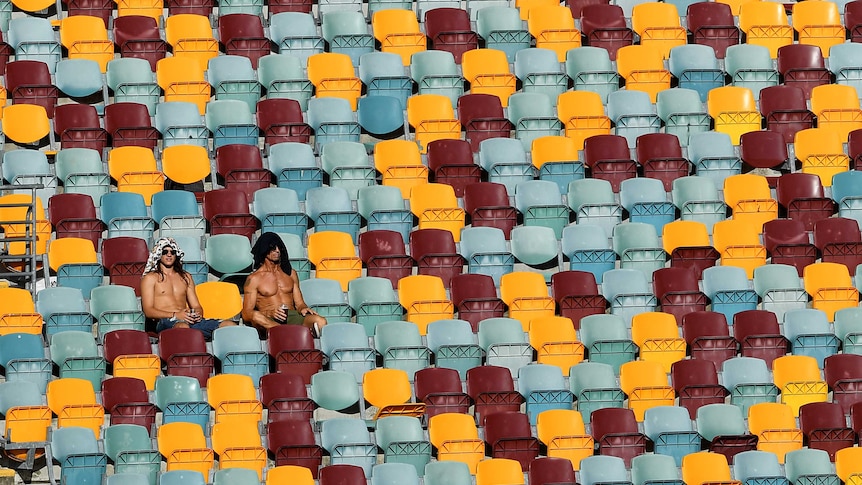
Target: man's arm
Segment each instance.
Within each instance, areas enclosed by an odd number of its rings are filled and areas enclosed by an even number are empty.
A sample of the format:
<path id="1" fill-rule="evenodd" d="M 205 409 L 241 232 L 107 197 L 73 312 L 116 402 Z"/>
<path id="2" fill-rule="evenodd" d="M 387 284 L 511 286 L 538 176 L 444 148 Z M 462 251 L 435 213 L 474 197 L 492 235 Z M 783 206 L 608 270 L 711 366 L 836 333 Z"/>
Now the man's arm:
<path id="1" fill-rule="evenodd" d="M 147 318 L 159 319 L 166 318 L 172 318 L 176 316 L 176 312 L 172 310 L 160 309 L 155 307 L 155 286 L 157 276 L 152 273 L 142 276 L 141 285 L 141 301 L 144 314 Z"/>
<path id="2" fill-rule="evenodd" d="M 290 277 L 293 281 L 294 285 L 292 290 L 295 310 L 304 316 L 308 314 L 316 314 L 304 301 L 300 288 L 297 271 L 292 270 Z"/>
<path id="3" fill-rule="evenodd" d="M 277 326 L 279 323 L 273 320 L 274 315 L 267 315 L 256 309 L 258 292 L 257 291 L 257 278 L 253 273 L 247 277 L 244 285 L 243 296 L 243 306 L 241 315 L 244 320 L 256 326 L 267 328 Z"/>

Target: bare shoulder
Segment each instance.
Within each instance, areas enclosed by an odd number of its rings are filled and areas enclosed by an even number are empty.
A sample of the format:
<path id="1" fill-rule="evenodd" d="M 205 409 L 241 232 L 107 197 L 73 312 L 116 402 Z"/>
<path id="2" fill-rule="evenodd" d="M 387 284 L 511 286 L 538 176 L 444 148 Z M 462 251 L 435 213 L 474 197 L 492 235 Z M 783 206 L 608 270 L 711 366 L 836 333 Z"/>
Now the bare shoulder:
<path id="1" fill-rule="evenodd" d="M 260 270 L 258 269 L 249 274 L 246 278 L 245 283 L 245 287 L 251 287 L 256 285 L 261 276 Z"/>

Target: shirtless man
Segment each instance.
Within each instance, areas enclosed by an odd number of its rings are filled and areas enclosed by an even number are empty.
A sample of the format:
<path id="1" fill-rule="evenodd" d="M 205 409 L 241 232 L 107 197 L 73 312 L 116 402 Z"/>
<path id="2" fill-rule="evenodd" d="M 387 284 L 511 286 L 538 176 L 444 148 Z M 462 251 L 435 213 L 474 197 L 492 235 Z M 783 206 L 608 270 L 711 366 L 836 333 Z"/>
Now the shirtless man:
<path id="1" fill-rule="evenodd" d="M 182 268 L 182 259 L 184 254 L 173 238 L 161 238 L 155 244 L 149 257 L 141 282 L 141 300 L 144 314 L 148 318 L 158 320 L 156 332 L 175 327 L 195 328 L 203 332 L 205 339 L 211 340 L 213 331 L 220 326 L 237 325 L 231 320 L 203 319 L 203 311 L 195 291 L 195 285 L 191 275 Z"/>
<path id="2" fill-rule="evenodd" d="M 278 235 L 270 231 L 261 235 L 252 249 L 255 271 L 249 275 L 245 282 L 242 315 L 243 319 L 262 331 L 282 324 L 303 325 L 311 329 L 319 337 L 321 327 L 326 326 L 326 319 L 315 312 L 303 300 L 296 271 L 290 265 L 286 248 Z"/>

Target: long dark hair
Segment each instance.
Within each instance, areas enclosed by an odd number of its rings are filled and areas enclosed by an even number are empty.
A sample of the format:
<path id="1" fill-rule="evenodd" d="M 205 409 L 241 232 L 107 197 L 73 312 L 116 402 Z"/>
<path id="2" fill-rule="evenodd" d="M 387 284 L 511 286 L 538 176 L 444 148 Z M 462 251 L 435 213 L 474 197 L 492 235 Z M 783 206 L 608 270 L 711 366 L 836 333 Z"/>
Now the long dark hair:
<path id="1" fill-rule="evenodd" d="M 289 276 L 292 272 L 292 266 L 289 260 L 289 255 L 286 246 L 278 234 L 271 232 L 264 232 L 258 239 L 252 248 L 251 252 L 253 256 L 253 269 L 259 268 L 263 263 L 267 255 L 272 248 L 278 248 L 280 252 L 280 265 L 282 270 Z"/>

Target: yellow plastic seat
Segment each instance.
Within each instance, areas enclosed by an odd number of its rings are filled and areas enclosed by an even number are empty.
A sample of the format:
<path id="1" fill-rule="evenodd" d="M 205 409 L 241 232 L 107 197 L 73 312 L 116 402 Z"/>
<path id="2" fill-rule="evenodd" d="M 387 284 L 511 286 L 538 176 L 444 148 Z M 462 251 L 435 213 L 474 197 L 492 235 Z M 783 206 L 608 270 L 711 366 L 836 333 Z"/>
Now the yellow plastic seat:
<path id="1" fill-rule="evenodd" d="M 520 18 L 525 21 L 529 19 L 530 12 L 533 8 L 558 5 L 558 3 L 553 0 L 515 0 L 515 6 L 519 12 Z"/>
<path id="2" fill-rule="evenodd" d="M 373 419 L 379 419 L 384 417 L 401 415 L 419 418 L 425 413 L 425 403 L 411 403 L 412 393 L 410 381 L 406 371 L 393 368 L 377 368 L 364 373 L 362 382 L 363 396 L 368 403 L 378 408 Z"/>
<path id="3" fill-rule="evenodd" d="M 480 461 L 477 466 L 476 475 L 476 485 L 500 485 L 504 484 L 515 485 L 524 485 L 524 475 L 521 465 L 517 460 L 505 458 L 491 458 Z"/>
<path id="4" fill-rule="evenodd" d="M 583 361 L 585 352 L 584 345 L 578 341 L 574 325 L 570 318 L 559 316 L 543 316 L 530 319 L 529 330 L 529 340 L 532 347 L 537 351 L 537 363 L 555 365 L 560 367 L 564 376 L 568 376 L 570 367 Z"/>
<path id="5" fill-rule="evenodd" d="M 447 297 L 445 288 L 442 280 L 439 276 L 427 275 L 413 275 L 401 278 L 398 282 L 398 292 L 399 302 L 407 311 L 407 320 L 416 324 L 421 335 L 426 335 L 428 324 L 436 320 L 453 318 L 454 312 L 454 307 L 452 303 Z"/>
<path id="6" fill-rule="evenodd" d="M 411 57 L 414 53 L 426 50 L 426 37 L 421 31 L 416 15 L 412 10 L 387 9 L 375 12 L 372 17 L 371 24 L 374 37 L 381 43 L 381 52 L 392 52 L 400 55 L 404 66 L 410 65 Z"/>
<path id="7" fill-rule="evenodd" d="M 156 379 L 161 375 L 161 362 L 158 356 L 154 354 L 140 354 L 136 355 L 122 355 L 117 357 L 113 363 L 113 376 L 118 377 L 132 377 L 142 380 L 145 384 L 148 391 L 154 391 Z"/>
<path id="8" fill-rule="evenodd" d="M 43 106 L 22 103 L 6 106 L 3 110 L 2 126 L 4 136 L 11 141 L 22 144 L 34 144 L 44 139 L 48 136 L 51 129 L 50 123 L 47 112 Z"/>
<path id="9" fill-rule="evenodd" d="M 153 18 L 158 22 L 161 20 L 164 8 L 164 4 L 163 0 L 117 0 L 117 17 L 129 16 L 132 15 L 145 16 Z"/>
<path id="10" fill-rule="evenodd" d="M 419 146 L 421 153 L 425 153 L 430 142 L 442 139 L 460 139 L 461 133 L 461 125 L 454 112 L 450 99 L 446 96 L 438 94 L 417 94 L 407 98 L 407 117 L 409 125 L 415 129 L 415 139 Z"/>
<path id="11" fill-rule="evenodd" d="M 278 485 L 286 483 L 297 485 L 314 485 L 315 482 L 311 471 L 308 467 L 295 465 L 283 465 L 269 468 L 267 472 L 266 485 Z"/>
<path id="12" fill-rule="evenodd" d="M 536 426 L 538 439 L 547 446 L 547 456 L 565 458 L 571 461 L 574 470 L 579 470 L 580 461 L 588 456 L 592 456 L 594 449 L 594 438 L 586 432 L 582 416 L 579 411 L 568 409 L 550 409 L 538 413 Z"/>
<path id="13" fill-rule="evenodd" d="M 158 60 L 156 67 L 156 76 L 158 85 L 164 90 L 164 101 L 186 101 L 196 104 L 201 115 L 206 114 L 206 105 L 210 98 L 211 90 L 210 84 L 206 81 L 202 65 L 195 56 L 173 56 Z"/>
<path id="14" fill-rule="evenodd" d="M 648 2 L 635 5 L 632 10 L 632 28 L 641 37 L 640 44 L 658 47 L 664 58 L 668 58 L 670 50 L 676 46 L 687 44 L 687 33 L 680 23 L 680 17 L 675 4 L 671 3 Z"/>
<path id="15" fill-rule="evenodd" d="M 56 5 L 56 2 L 53 0 L 15 0 L 11 3 L 15 6 L 26 12 L 40 12 L 47 9 L 52 6 Z"/>
<path id="16" fill-rule="evenodd" d="M 262 418 L 262 406 L 256 395 L 254 384 L 251 377 L 247 375 L 223 373 L 210 377 L 207 382 L 207 398 L 210 405 L 215 411 L 215 423 L 230 422 L 247 422 L 258 423 Z"/>
<path id="17" fill-rule="evenodd" d="M 458 204 L 453 187 L 447 184 L 437 183 L 415 185 L 411 190 L 409 199 L 411 211 L 419 220 L 418 229 L 433 228 L 446 230 L 452 233 L 455 243 L 460 242 L 461 232 L 465 224 L 465 211 Z"/>
<path id="18" fill-rule="evenodd" d="M 684 482 L 688 485 L 702 485 L 706 483 L 712 484 L 735 485 L 739 485 L 742 483 L 731 478 L 730 468 L 728 464 L 727 458 L 724 454 L 712 452 L 705 451 L 701 452 L 688 454 L 682 457 L 681 468 L 681 475 Z"/>
<path id="19" fill-rule="evenodd" d="M 42 317 L 36 310 L 32 295 L 29 291 L 22 288 L 0 287 L 0 335 L 6 335 L 12 333 L 26 333 L 38 335 L 42 334 L 43 321 Z"/>
<path id="20" fill-rule="evenodd" d="M 104 422 L 104 408 L 97 402 L 93 386 L 88 380 L 75 378 L 60 378 L 47 382 L 46 397 L 48 406 L 58 418 L 58 427 L 77 426 L 91 428 L 98 439 L 101 432 L 101 427 Z"/>
<path id="21" fill-rule="evenodd" d="M 744 220 L 730 219 L 716 222 L 713 227 L 713 245 L 721 256 L 721 265 L 737 266 L 745 269 L 748 278 L 752 280 L 754 269 L 766 263 L 767 252 L 760 239 L 757 229 L 754 224 Z"/>
<path id="22" fill-rule="evenodd" d="M 674 316 L 668 313 L 660 312 L 645 312 L 633 316 L 631 329 L 632 340 L 639 348 L 640 359 L 646 361 L 653 361 L 661 364 L 665 373 L 669 373 L 674 362 L 684 359 L 686 351 L 686 342 L 679 334 L 679 329 Z"/>
<path id="23" fill-rule="evenodd" d="M 63 18 L 60 24 L 60 42 L 68 51 L 69 59 L 89 59 L 97 62 L 102 73 L 106 73 L 107 63 L 114 58 L 114 43 L 109 39 L 105 23 L 101 18 L 85 15 L 74 15 Z"/>
<path id="24" fill-rule="evenodd" d="M 255 470 L 258 474 L 258 478 L 262 479 L 263 471 L 267 464 L 267 451 L 262 445 L 260 432 L 256 423 L 232 421 L 228 422 L 220 422 L 213 425 L 211 438 L 213 451 L 219 456 L 219 469 L 244 468 Z"/>
<path id="25" fill-rule="evenodd" d="M 835 465 L 836 473 L 843 483 L 850 485 L 857 485 L 862 482 L 862 447 L 848 447 L 838 450 L 835 454 Z"/>
<path id="26" fill-rule="evenodd" d="M 709 90 L 707 97 L 707 106 L 709 115 L 715 120 L 715 130 L 730 135 L 733 145 L 739 145 L 740 135 L 752 131 L 757 131 L 761 129 L 761 116 L 756 106 L 754 96 L 750 89 L 737 86 L 725 86 Z"/>
<path id="27" fill-rule="evenodd" d="M 841 140 L 846 140 L 850 132 L 862 127 L 862 111 L 857 91 L 854 86 L 839 84 L 825 84 L 813 88 L 811 92 L 811 108 L 817 119 L 818 128 L 835 130 Z M 815 3 L 831 3 L 829 2 L 811 2 Z"/>
<path id="28" fill-rule="evenodd" d="M 422 162 L 420 151 L 418 146 L 415 142 L 407 140 L 384 140 L 377 143 L 374 148 L 374 159 L 375 169 L 382 174 L 382 184 L 397 187 L 401 190 L 402 198 L 408 199 L 414 186 L 428 183 L 428 168 Z"/>
<path id="29" fill-rule="evenodd" d="M 827 384 L 821 377 L 817 359 L 811 356 L 803 355 L 786 355 L 773 360 L 773 383 L 781 390 L 781 402 L 790 406 L 794 416 L 798 416 L 800 407 L 805 404 L 813 402 L 823 402 L 828 400 L 828 391 Z"/>
<path id="30" fill-rule="evenodd" d="M 190 470 L 200 472 L 203 476 L 207 477 L 214 464 L 214 453 L 207 445 L 201 426 L 195 423 L 183 422 L 172 422 L 161 425 L 158 429 L 157 438 L 158 451 L 167 459 L 167 471 L 180 470 Z"/>
<path id="31" fill-rule="evenodd" d="M 564 123 L 565 136 L 574 140 L 577 151 L 583 149 L 585 139 L 595 135 L 611 133 L 611 123 L 605 112 L 605 108 L 600 95 L 596 92 L 571 90 L 560 94 L 557 101 L 557 111 L 559 119 Z M 578 160 L 577 156 L 571 160 Z"/>
<path id="32" fill-rule="evenodd" d="M 9 204 L 9 206 L 0 208 L 0 225 L 7 238 L 25 237 L 29 235 L 30 227 L 25 221 L 30 220 L 27 206 L 34 200 L 30 194 L 20 194 L 12 193 L 0 197 L 0 205 Z M 35 202 L 34 218 L 36 231 L 36 244 L 32 249 L 37 256 L 46 254 L 49 241 L 53 230 L 50 221 L 46 218 L 41 198 L 37 195 Z M 11 241 L 7 243 L 6 250 L 9 255 L 28 255 L 27 243 L 23 241 Z M 19 269 L 22 263 L 14 261 L 9 261 L 5 264 L 14 269 Z"/>
<path id="33" fill-rule="evenodd" d="M 163 173 L 159 171 L 154 171 L 150 172 L 132 172 L 124 173 L 118 182 L 118 192 L 131 192 L 141 194 L 147 207 L 151 204 L 153 194 L 162 191 L 164 188 L 165 177 Z"/>
<path id="34" fill-rule="evenodd" d="M 843 43 L 845 39 L 845 30 L 842 23 L 838 6 L 832 2 L 800 2 L 793 4 L 791 17 L 794 28 L 798 34 L 799 43 L 819 46 L 824 56 L 828 56 L 832 45 Z"/>
<path id="35" fill-rule="evenodd" d="M 819 176 L 824 187 L 831 187 L 833 176 L 837 173 L 849 170 L 850 160 L 844 151 L 843 146 L 844 141 L 835 130 L 824 128 L 812 128 L 798 131 L 794 139 L 795 156 L 801 163 L 801 169 L 803 173 L 812 173 Z"/>
<path id="36" fill-rule="evenodd" d="M 155 156 L 152 150 L 146 147 L 134 146 L 124 146 L 111 149 L 108 153 L 107 161 L 109 173 L 114 180 L 119 181 L 123 174 L 133 172 L 137 172 L 158 171 Z"/>
<path id="37" fill-rule="evenodd" d="M 499 50 L 483 48 L 470 50 L 462 54 L 462 75 L 470 84 L 470 93 L 492 94 L 500 98 L 501 103 L 504 108 L 508 106 L 508 97 L 516 91 L 516 79 L 509 69 L 509 64 L 505 53 Z"/>
<path id="38" fill-rule="evenodd" d="M 500 285 L 500 297 L 509 308 L 509 317 L 520 321 L 525 332 L 529 332 L 531 319 L 541 317 L 549 317 L 554 315 L 555 303 L 549 293 L 543 274 L 523 271 L 517 271 L 502 275 Z"/>
<path id="39" fill-rule="evenodd" d="M 821 262 L 807 265 L 803 271 L 803 282 L 805 290 L 812 298 L 812 308 L 818 309 L 825 312 L 829 321 L 833 321 L 835 312 L 844 308 L 856 307 L 858 303 L 858 291 L 853 284 L 853 280 L 846 265 L 833 262 Z"/>
<path id="40" fill-rule="evenodd" d="M 778 217 L 778 203 L 770 194 L 770 187 L 765 176 L 750 173 L 730 176 L 725 178 L 723 189 L 724 201 L 731 210 L 734 220 L 743 220 L 751 223 L 755 229 L 762 233 L 763 224 Z"/>
<path id="41" fill-rule="evenodd" d="M 581 46 L 581 32 L 576 28 L 571 9 L 564 5 L 553 4 L 537 6 L 529 9 L 527 21 L 529 33 L 536 39 L 536 47 L 549 49 L 555 51 L 560 62 L 565 62 L 567 51 Z"/>
<path id="42" fill-rule="evenodd" d="M 174 145 L 165 148 L 162 152 L 162 171 L 166 177 L 175 182 L 182 184 L 189 184 L 201 181 L 211 174 L 210 160 L 206 148 L 201 146 L 193 145 Z"/>
<path id="43" fill-rule="evenodd" d="M 347 291 L 349 281 L 361 276 L 362 264 L 358 256 L 350 234 L 338 231 L 324 231 L 312 233 L 308 238 L 308 260 L 315 265 L 315 273 L 317 278 L 324 278 L 333 279 L 340 282 L 343 291 Z"/>
<path id="44" fill-rule="evenodd" d="M 628 407 L 633 411 L 638 422 L 643 422 L 644 414 L 647 409 L 658 406 L 673 406 L 675 396 L 673 388 L 669 385 L 667 375 L 662 364 L 658 362 L 643 360 L 624 362 L 620 367 L 620 387 L 629 397 Z"/>
<path id="45" fill-rule="evenodd" d="M 315 97 L 338 97 L 348 100 L 354 112 L 357 108 L 357 100 L 361 94 L 362 86 L 361 81 L 356 75 L 350 56 L 346 54 L 325 52 L 309 56 L 307 62 L 307 72 L 309 81 L 315 86 L 316 92 Z"/>
<path id="46" fill-rule="evenodd" d="M 793 44 L 793 30 L 790 25 L 783 5 L 775 2 L 765 1 L 758 1 L 741 4 L 739 15 L 739 28 L 746 34 L 746 43 L 764 46 L 768 48 L 773 59 L 777 58 L 777 52 L 780 47 Z"/>
<path id="47" fill-rule="evenodd" d="M 233 319 L 239 314 L 242 308 L 242 298 L 236 285 L 231 283 L 219 281 L 207 281 L 196 286 L 196 292 L 199 300 L 204 312 L 204 318 L 213 319 Z"/>
<path id="48" fill-rule="evenodd" d="M 5 446 L 5 454 L 16 461 L 27 461 L 28 449 L 17 449 L 14 443 L 29 443 L 48 442 L 48 430 L 51 426 L 52 414 L 48 406 L 15 406 L 8 409 L 5 415 L 5 422 L 4 437 L 7 442 Z M 33 458 L 36 459 L 44 456 L 44 448 L 38 448 L 34 450 Z"/>
<path id="49" fill-rule="evenodd" d="M 442 413 L 430 417 L 428 423 L 429 438 L 432 444 L 437 450 L 437 460 L 442 461 L 453 460 L 467 464 L 471 474 L 476 474 L 478 463 L 484 459 L 485 447 L 484 441 L 479 439 L 477 427 L 473 416 L 468 414 L 452 413 Z"/>
<path id="50" fill-rule="evenodd" d="M 208 17 L 201 15 L 185 13 L 170 15 L 165 19 L 165 39 L 172 47 L 174 57 L 194 57 L 201 66 L 206 66 L 210 58 L 217 56 L 219 51 L 218 42 L 215 38 Z"/>
<path id="51" fill-rule="evenodd" d="M 764 402 L 751 405 L 748 409 L 748 425 L 750 433 L 758 437 L 757 449 L 763 451 L 769 451 L 777 455 L 779 463 L 783 464 L 786 453 L 794 450 L 801 449 L 803 444 L 803 435 L 797 425 L 791 406 L 783 403 Z"/>
<path id="52" fill-rule="evenodd" d="M 659 47 L 648 45 L 631 45 L 618 48 L 616 61 L 618 74 L 625 79 L 626 89 L 643 91 L 649 94 L 652 103 L 656 102 L 658 92 L 670 88 L 671 74 L 664 68 L 663 55 Z"/>
<path id="53" fill-rule="evenodd" d="M 48 247 L 48 253 L 49 265 L 52 270 L 56 271 L 62 266 L 66 264 L 75 264 L 79 263 L 90 264 L 98 263 L 98 256 L 91 240 L 82 238 L 69 237 L 52 240 Z"/>

